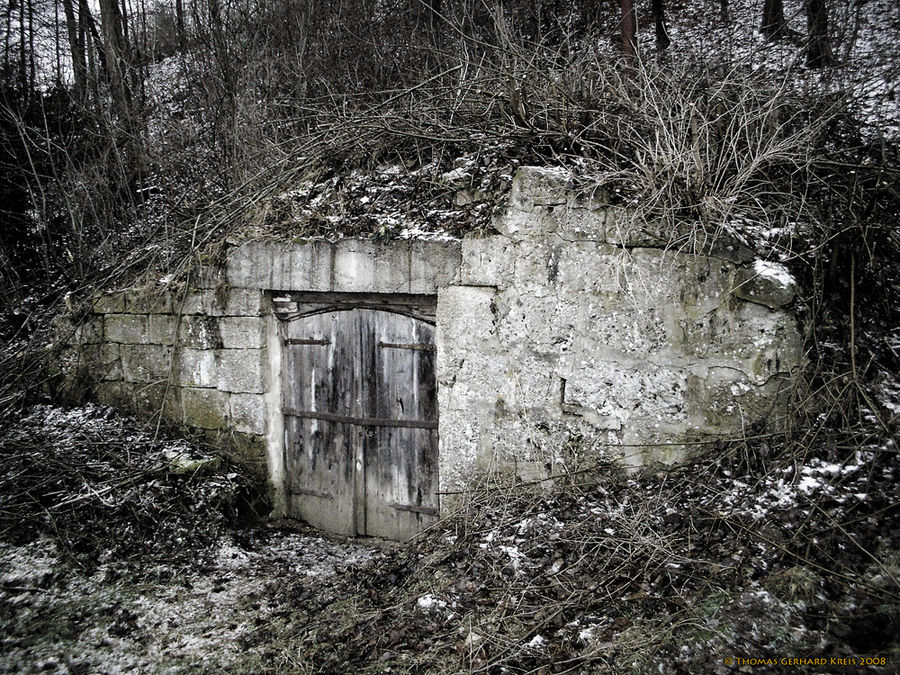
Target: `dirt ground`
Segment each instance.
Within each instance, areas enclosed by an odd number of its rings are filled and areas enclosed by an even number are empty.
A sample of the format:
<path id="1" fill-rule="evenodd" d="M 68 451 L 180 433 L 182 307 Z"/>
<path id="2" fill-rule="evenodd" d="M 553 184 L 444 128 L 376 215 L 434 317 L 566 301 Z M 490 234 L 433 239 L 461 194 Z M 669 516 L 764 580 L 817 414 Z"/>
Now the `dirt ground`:
<path id="1" fill-rule="evenodd" d="M 104 564 L 89 572 L 65 562 L 53 541 L 43 537 L 23 546 L 0 545 L 0 596 L 3 636 L 0 652 L 0 673 L 105 673 L 152 672 L 187 673 L 228 671 L 239 662 L 246 664 L 237 672 L 252 672 L 254 658 L 263 659 L 266 629 L 282 608 L 272 602 L 278 587 L 288 582 L 315 593 L 325 579 L 380 552 L 376 546 L 327 538 L 310 531 L 257 530 L 236 531 L 223 536 L 201 561 L 189 567 L 162 562 L 138 567 Z"/>
<path id="2" fill-rule="evenodd" d="M 769 434 L 711 449 L 692 463 L 626 476 L 600 451 L 594 470 L 524 485 L 495 474 L 463 496 L 461 507 L 412 541 L 401 544 L 327 536 L 297 523 L 260 521 L 252 470 L 187 439 L 160 437 L 156 431 L 99 405 L 67 409 L 42 404 L 17 413 L 0 430 L 0 673 L 646 673 L 895 672 L 900 661 L 900 465 L 893 441 L 866 425 L 808 441 Z"/>

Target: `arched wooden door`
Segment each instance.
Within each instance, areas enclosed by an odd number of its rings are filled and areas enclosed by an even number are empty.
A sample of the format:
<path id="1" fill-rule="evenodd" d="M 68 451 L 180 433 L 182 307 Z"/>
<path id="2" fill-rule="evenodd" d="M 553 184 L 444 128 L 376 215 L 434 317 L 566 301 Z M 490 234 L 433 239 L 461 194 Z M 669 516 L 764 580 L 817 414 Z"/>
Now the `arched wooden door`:
<path id="1" fill-rule="evenodd" d="M 285 487 L 290 515 L 304 519 L 315 527 L 339 533 L 406 539 L 432 522 L 438 515 L 437 477 L 438 419 L 435 370 L 434 327 L 427 322 L 400 314 L 374 309 L 348 309 L 302 317 L 285 324 L 285 357 L 283 377 L 283 410 L 285 418 Z"/>

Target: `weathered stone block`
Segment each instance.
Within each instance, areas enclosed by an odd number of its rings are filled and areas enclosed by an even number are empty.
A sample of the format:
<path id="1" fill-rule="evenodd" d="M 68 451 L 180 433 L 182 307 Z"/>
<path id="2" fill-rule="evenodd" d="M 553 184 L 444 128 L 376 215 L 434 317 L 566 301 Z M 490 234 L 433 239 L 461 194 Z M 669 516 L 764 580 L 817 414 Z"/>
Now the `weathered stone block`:
<path id="1" fill-rule="evenodd" d="M 194 271 L 191 277 L 191 283 L 193 287 L 205 290 L 213 290 L 226 281 L 226 272 L 224 266 L 212 264 L 200 264 Z"/>
<path id="2" fill-rule="evenodd" d="M 439 290 L 437 307 L 436 336 L 438 381 L 452 381 L 454 376 L 452 372 L 471 351 L 487 351 L 478 347 L 487 347 L 492 338 L 496 344 L 496 290 L 488 287 L 453 286 Z"/>
<path id="3" fill-rule="evenodd" d="M 94 299 L 92 303 L 94 312 L 100 314 L 117 314 L 126 312 L 125 294 L 121 292 L 106 294 Z"/>
<path id="4" fill-rule="evenodd" d="M 565 169 L 540 167 L 520 167 L 513 178 L 509 200 L 510 207 L 517 210 L 530 211 L 535 207 L 562 205 L 567 203 L 574 184 L 571 173 Z"/>
<path id="5" fill-rule="evenodd" d="M 75 327 L 73 337 L 75 343 L 83 345 L 103 343 L 104 337 L 104 324 L 103 317 L 99 316 L 89 316 L 82 321 L 79 325 Z"/>
<path id="6" fill-rule="evenodd" d="M 112 343 L 106 343 L 101 346 L 100 359 L 100 366 L 99 379 L 107 381 L 121 380 L 123 376 L 120 349 L 120 345 Z"/>
<path id="7" fill-rule="evenodd" d="M 577 242 L 563 245 L 558 251 L 556 262 L 556 272 L 554 282 L 566 291 L 585 292 L 604 295 L 612 298 L 623 294 L 626 284 L 624 273 L 624 261 L 628 254 L 623 250 L 593 242 Z"/>
<path id="8" fill-rule="evenodd" d="M 534 291 L 542 295 L 552 293 L 552 287 L 558 279 L 560 253 L 563 243 L 555 237 L 544 237 L 542 238 L 530 238 L 517 242 L 515 249 L 515 262 L 512 282 L 514 286 L 521 288 L 527 285 Z"/>
<path id="9" fill-rule="evenodd" d="M 157 419 L 160 415 L 167 420 L 180 421 L 181 414 L 180 391 L 178 387 L 168 385 L 164 382 L 132 385 L 132 398 L 134 412 L 140 417 L 147 419 Z"/>
<path id="10" fill-rule="evenodd" d="M 559 237 L 569 242 L 582 241 L 605 242 L 607 236 L 608 212 L 605 208 L 583 208 L 566 205 L 554 207 L 549 214 L 548 224 Z"/>
<path id="11" fill-rule="evenodd" d="M 179 343 L 185 347 L 195 349 L 214 349 L 221 348 L 222 342 L 218 324 L 219 319 L 207 316 L 187 316 L 181 318 L 179 326 Z"/>
<path id="12" fill-rule="evenodd" d="M 543 295 L 544 288 L 539 288 L 536 284 L 504 291 L 495 307 L 497 314 L 497 335 L 505 350 L 525 349 L 537 354 L 557 354 L 560 350 L 558 346 L 571 341 L 574 322 L 577 318 L 577 308 L 571 307 L 572 303 L 561 301 L 557 295 Z"/>
<path id="13" fill-rule="evenodd" d="M 381 244 L 373 241 L 346 239 L 335 243 L 333 279 L 332 291 L 344 292 L 408 293 L 410 288 L 410 274 L 409 243 Z"/>
<path id="14" fill-rule="evenodd" d="M 122 314 L 107 314 L 104 319 L 104 334 L 107 341 L 123 344 L 144 344 L 148 342 L 147 329 L 148 320 L 146 315 Z"/>
<path id="15" fill-rule="evenodd" d="M 173 314 L 174 295 L 169 289 L 156 287 L 143 287 L 145 288 L 129 289 L 124 294 L 127 313 L 140 314 Z"/>
<path id="16" fill-rule="evenodd" d="M 120 410 L 130 411 L 132 406 L 132 393 L 133 385 L 128 384 L 120 381 L 106 381 L 99 384 L 94 391 L 98 402 Z"/>
<path id="17" fill-rule="evenodd" d="M 145 383 L 168 379 L 171 366 L 171 348 L 163 345 L 123 345 L 120 348 L 123 379 L 128 382 Z"/>
<path id="18" fill-rule="evenodd" d="M 258 290 L 236 289 L 228 291 L 224 315 L 231 316 L 259 316 L 263 314 L 265 309 L 264 298 L 264 294 Z"/>
<path id="19" fill-rule="evenodd" d="M 257 349 L 266 346 L 266 323 L 262 318 L 252 317 L 224 317 L 218 320 L 219 333 L 222 341 L 222 347 L 226 349 Z"/>
<path id="20" fill-rule="evenodd" d="M 215 315 L 215 304 L 214 299 L 215 293 L 210 290 L 197 290 L 189 292 L 185 297 L 184 301 L 178 309 L 183 316 L 196 315 Z"/>
<path id="21" fill-rule="evenodd" d="M 328 242 L 316 241 L 318 242 L 296 243 L 280 248 L 276 248 L 273 254 L 272 273 L 269 289 L 284 290 L 328 291 L 331 287 L 334 245 Z"/>
<path id="22" fill-rule="evenodd" d="M 490 237 L 467 237 L 462 240 L 461 248 L 460 283 L 464 285 L 504 287 L 510 283 L 515 263 L 515 246 L 506 236 L 492 236 Z"/>
<path id="23" fill-rule="evenodd" d="M 774 309 L 790 304 L 795 298 L 797 289 L 795 280 L 785 266 L 780 264 L 761 260 L 757 260 L 752 269 L 742 268 L 737 272 L 736 285 L 733 292 L 736 297 Z"/>
<path id="24" fill-rule="evenodd" d="M 607 210 L 606 233 L 605 238 L 607 243 L 617 246 L 629 248 L 635 247 L 656 248 L 667 248 L 678 238 L 673 226 L 660 220 L 647 220 L 632 210 L 619 207 L 614 207 Z"/>
<path id="25" fill-rule="evenodd" d="M 639 358 L 670 352 L 671 342 L 664 317 L 667 308 L 662 307 L 658 310 L 647 308 L 626 308 L 603 311 L 602 303 L 590 310 L 584 322 L 580 322 L 573 331 L 574 337 L 568 352 L 590 354 L 615 360 L 621 355 Z"/>
<path id="26" fill-rule="evenodd" d="M 71 345 L 59 350 L 56 361 L 49 368 L 50 376 L 62 375 L 71 382 L 73 393 L 84 386 L 84 376 L 96 376 L 96 372 L 100 359 L 101 345 Z"/>
<path id="27" fill-rule="evenodd" d="M 726 368 L 710 368 L 706 377 L 696 383 L 696 399 L 691 402 L 697 411 L 702 414 L 700 425 L 703 431 L 716 434 L 731 434 L 740 432 L 750 425 L 766 421 L 777 407 L 781 394 L 788 395 L 790 388 L 789 378 L 782 376 L 769 378 L 765 383 L 757 384 L 743 373 Z"/>
<path id="28" fill-rule="evenodd" d="M 272 288 L 272 271 L 274 266 L 275 246 L 268 242 L 251 241 L 233 248 L 229 249 L 225 268 L 225 279 L 227 284 L 232 287 L 247 288 Z"/>
<path id="29" fill-rule="evenodd" d="M 184 303 L 181 307 L 181 313 L 188 316 L 195 315 L 202 315 L 211 317 L 230 316 L 259 316 L 263 314 L 264 308 L 264 294 L 259 290 L 237 289 L 230 289 L 223 294 L 210 290 L 191 291 L 186 297 Z"/>
<path id="30" fill-rule="evenodd" d="M 177 335 L 177 328 L 179 321 L 178 317 L 170 314 L 152 314 L 148 316 L 146 338 L 145 342 L 150 344 L 171 345 L 175 344 Z"/>
<path id="31" fill-rule="evenodd" d="M 573 407 L 577 406 L 597 417 L 600 422 L 598 428 L 615 428 L 616 422 L 624 426 L 632 420 L 639 425 L 662 423 L 669 424 L 687 420 L 686 402 L 688 387 L 688 373 L 675 368 L 638 361 L 622 363 L 598 359 L 590 355 L 569 355 L 560 361 L 560 374 L 566 381 L 564 403 Z"/>
<path id="32" fill-rule="evenodd" d="M 266 404 L 264 395 L 234 393 L 229 400 L 229 416 L 231 427 L 237 432 L 259 435 L 266 434 Z"/>
<path id="33" fill-rule="evenodd" d="M 216 387 L 218 380 L 218 371 L 215 350 L 201 350 L 186 348 L 178 351 L 178 383 L 184 386 L 197 387 Z"/>
<path id="34" fill-rule="evenodd" d="M 184 423 L 197 428 L 223 430 L 228 428 L 228 402 L 229 394 L 213 389 L 186 388 L 181 389 L 180 394 Z"/>
<path id="35" fill-rule="evenodd" d="M 413 240 L 409 242 L 409 293 L 436 294 L 438 289 L 455 283 L 458 276 L 461 262 L 461 247 L 460 242 L 452 241 L 434 241 Z"/>
<path id="36" fill-rule="evenodd" d="M 268 366 L 266 349 L 224 349 L 217 352 L 218 364 L 218 373 L 217 386 L 222 391 L 242 393 L 263 393 L 268 389 L 267 376 Z"/>

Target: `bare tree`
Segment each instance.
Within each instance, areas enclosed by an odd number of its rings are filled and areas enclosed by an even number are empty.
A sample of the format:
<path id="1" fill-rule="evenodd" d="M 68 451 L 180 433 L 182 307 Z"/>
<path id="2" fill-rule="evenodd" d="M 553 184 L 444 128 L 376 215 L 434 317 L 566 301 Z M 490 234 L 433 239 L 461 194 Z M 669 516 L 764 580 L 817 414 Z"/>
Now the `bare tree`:
<path id="1" fill-rule="evenodd" d="M 664 11 L 664 0 L 651 0 L 651 7 L 653 15 L 655 27 L 655 31 L 656 47 L 658 51 L 663 51 L 669 47 L 671 40 L 666 25 Z"/>
<path id="2" fill-rule="evenodd" d="M 116 0 L 99 0 L 105 59 L 105 65 L 115 112 L 125 132 L 130 132 L 132 119 L 131 98 L 132 93 L 129 86 L 129 49 L 124 30 L 124 24 L 119 6 Z"/>
<path id="3" fill-rule="evenodd" d="M 83 99 L 87 91 L 87 69 L 85 43 L 85 33 L 83 20 L 77 14 L 72 0 L 62 0 L 66 22 L 66 30 L 73 70 L 74 86 L 74 94 L 77 99 Z"/>
<path id="4" fill-rule="evenodd" d="M 636 17 L 635 13 L 634 0 L 620 0 L 621 8 L 621 36 L 623 52 L 627 61 L 632 62 L 635 60 L 637 51 L 636 40 Z"/>

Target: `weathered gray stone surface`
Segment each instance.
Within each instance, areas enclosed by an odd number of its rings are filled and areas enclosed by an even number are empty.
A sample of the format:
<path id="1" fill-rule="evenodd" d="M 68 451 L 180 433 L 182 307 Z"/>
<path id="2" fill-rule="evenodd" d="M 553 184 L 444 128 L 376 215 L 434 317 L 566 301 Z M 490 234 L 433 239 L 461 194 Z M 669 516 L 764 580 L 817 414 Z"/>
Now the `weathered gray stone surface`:
<path id="1" fill-rule="evenodd" d="M 229 399 L 229 418 L 231 427 L 237 432 L 259 435 L 266 434 L 266 403 L 265 396 L 260 394 L 232 394 Z"/>
<path id="2" fill-rule="evenodd" d="M 182 420 L 187 425 L 203 429 L 212 429 L 223 430 L 228 428 L 228 406 L 229 394 L 213 389 L 181 388 Z"/>
<path id="3" fill-rule="evenodd" d="M 215 317 L 205 316 L 182 316 L 178 324 L 178 340 L 181 345 L 195 349 L 216 349 L 222 347 L 222 340 L 219 329 L 219 322 Z"/>
<path id="4" fill-rule="evenodd" d="M 153 344 L 146 345 L 128 344 L 119 346 L 121 357 L 123 379 L 127 382 L 146 383 L 155 382 L 168 379 L 171 366 L 171 347 Z"/>
<path id="5" fill-rule="evenodd" d="M 266 345 L 265 335 L 266 322 L 261 318 L 255 317 L 224 317 L 218 320 L 218 326 L 222 347 L 226 349 L 259 349 Z"/>
<path id="6" fill-rule="evenodd" d="M 148 315 L 118 314 L 107 314 L 104 321 L 105 339 L 110 342 L 125 344 L 139 344 L 146 343 L 148 339 Z"/>
<path id="7" fill-rule="evenodd" d="M 244 243 L 230 251 L 226 265 L 226 280 L 231 287 L 282 290 L 383 293 L 434 293 L 454 280 L 459 262 L 459 242 L 399 241 L 382 244 L 371 240 L 345 239 L 334 243 L 319 241 L 301 244 L 256 241 Z"/>
<path id="8" fill-rule="evenodd" d="M 183 348 L 178 351 L 178 383 L 183 386 L 207 388 L 215 388 L 218 383 L 218 368 L 215 350 Z"/>
<path id="9" fill-rule="evenodd" d="M 217 388 L 223 391 L 241 393 L 262 393 L 267 391 L 268 373 L 267 349 L 224 349 L 217 352 L 218 368 Z"/>
<path id="10" fill-rule="evenodd" d="M 691 450 L 691 441 L 739 435 L 747 425 L 774 420 L 784 408 L 791 375 L 800 365 L 802 340 L 794 316 L 778 309 L 791 302 L 797 289 L 785 269 L 766 263 L 748 264 L 745 249 L 722 242 L 707 256 L 666 249 L 666 234 L 658 224 L 637 222 L 625 209 L 598 209 L 595 202 L 571 196 L 572 185 L 562 172 L 527 169 L 517 175 L 508 209 L 495 220 L 501 235 L 463 240 L 459 282 L 440 292 L 437 317 L 442 489 L 458 488 L 469 474 L 493 460 L 525 474 L 567 468 L 603 453 L 619 454 L 631 466 L 679 459 Z M 578 438 L 581 457 L 573 457 L 570 438 Z"/>

